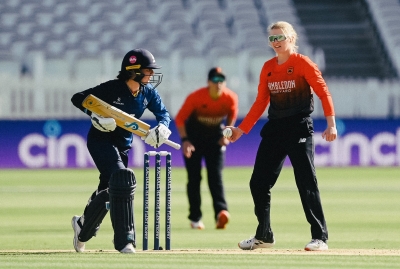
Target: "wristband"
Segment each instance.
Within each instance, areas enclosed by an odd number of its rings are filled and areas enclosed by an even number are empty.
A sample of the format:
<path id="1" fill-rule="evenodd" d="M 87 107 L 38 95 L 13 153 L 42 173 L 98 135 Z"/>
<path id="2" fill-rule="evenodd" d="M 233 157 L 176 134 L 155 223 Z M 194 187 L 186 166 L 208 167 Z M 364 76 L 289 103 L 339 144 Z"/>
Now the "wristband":
<path id="1" fill-rule="evenodd" d="M 189 141 L 188 137 L 183 137 L 182 139 L 181 137 L 181 141 L 182 143 L 186 141 Z"/>

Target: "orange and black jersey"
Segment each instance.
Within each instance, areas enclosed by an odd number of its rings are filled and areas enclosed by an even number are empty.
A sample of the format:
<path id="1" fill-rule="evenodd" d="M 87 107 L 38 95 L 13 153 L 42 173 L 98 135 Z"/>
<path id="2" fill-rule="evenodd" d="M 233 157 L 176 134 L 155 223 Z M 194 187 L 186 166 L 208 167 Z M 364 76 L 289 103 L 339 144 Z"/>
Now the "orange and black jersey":
<path id="1" fill-rule="evenodd" d="M 275 57 L 265 63 L 261 71 L 257 97 L 249 112 L 239 126 L 245 133 L 248 133 L 263 113 L 269 103 L 268 115 L 269 119 L 280 119 L 297 115 L 308 115 L 312 113 L 314 109 L 313 91 L 318 96 L 321 101 L 325 116 L 335 116 L 333 102 L 327 86 L 316 64 L 311 61 L 308 57 L 294 52 L 285 63 L 278 66 L 277 57 Z"/>
<path id="2" fill-rule="evenodd" d="M 224 88 L 220 97 L 216 99 L 212 99 L 210 95 L 207 87 L 203 87 L 189 94 L 174 120 L 178 128 L 185 125 L 188 132 L 189 132 L 188 127 L 194 128 L 199 132 L 207 134 L 207 132 L 211 132 L 215 134 L 215 132 L 220 132 L 221 128 L 221 125 L 225 119 L 230 120 L 236 120 L 238 112 L 238 95 L 228 88 Z"/>

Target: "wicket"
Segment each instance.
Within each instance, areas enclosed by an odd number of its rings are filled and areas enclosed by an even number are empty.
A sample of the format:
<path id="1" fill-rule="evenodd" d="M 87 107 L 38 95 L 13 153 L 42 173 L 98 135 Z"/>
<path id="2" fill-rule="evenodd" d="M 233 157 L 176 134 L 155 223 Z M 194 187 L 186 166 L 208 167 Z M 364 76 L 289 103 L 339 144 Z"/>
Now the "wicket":
<path id="1" fill-rule="evenodd" d="M 163 151 L 158 152 L 154 151 L 144 152 L 144 183 L 143 206 L 143 250 L 148 250 L 148 244 L 149 224 L 148 220 L 149 210 L 149 195 L 150 173 L 150 157 L 155 156 L 155 197 L 154 220 L 154 250 L 160 250 L 160 215 L 161 203 L 160 199 L 161 189 L 161 156 L 165 156 L 166 162 L 166 201 L 165 224 L 165 238 L 166 250 L 171 250 L 171 152 Z"/>

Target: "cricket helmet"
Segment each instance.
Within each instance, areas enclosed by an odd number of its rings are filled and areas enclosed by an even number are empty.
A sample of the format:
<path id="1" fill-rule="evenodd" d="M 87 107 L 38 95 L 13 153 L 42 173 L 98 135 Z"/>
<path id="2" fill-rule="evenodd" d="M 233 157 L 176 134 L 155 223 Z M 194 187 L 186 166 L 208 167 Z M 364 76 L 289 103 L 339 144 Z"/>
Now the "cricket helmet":
<path id="1" fill-rule="evenodd" d="M 141 84 L 142 84 L 142 80 L 145 75 L 140 71 L 143 69 L 160 69 L 162 66 L 157 65 L 154 57 L 151 52 L 145 49 L 139 48 L 138 49 L 134 49 L 128 52 L 124 57 L 122 61 L 121 68 L 121 73 L 129 73 L 131 78 L 135 74 L 133 80 Z M 161 83 L 162 79 L 162 73 L 154 73 L 150 79 L 149 83 L 154 84 L 152 88 L 155 88 Z"/>

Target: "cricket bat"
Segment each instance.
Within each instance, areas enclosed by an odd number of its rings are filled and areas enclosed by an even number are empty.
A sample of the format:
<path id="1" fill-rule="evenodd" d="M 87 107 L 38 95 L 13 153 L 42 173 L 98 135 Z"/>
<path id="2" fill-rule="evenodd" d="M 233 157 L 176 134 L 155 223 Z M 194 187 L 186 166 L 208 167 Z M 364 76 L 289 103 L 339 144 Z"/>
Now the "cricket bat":
<path id="1" fill-rule="evenodd" d="M 91 94 L 83 100 L 82 106 L 91 111 L 95 113 L 104 117 L 111 117 L 116 121 L 116 125 L 137 135 L 141 137 L 145 136 L 149 133 L 150 129 L 150 125 L 119 109 L 107 103 L 102 100 Z M 173 141 L 168 140 L 164 143 L 178 150 L 179 150 L 181 146 Z"/>

